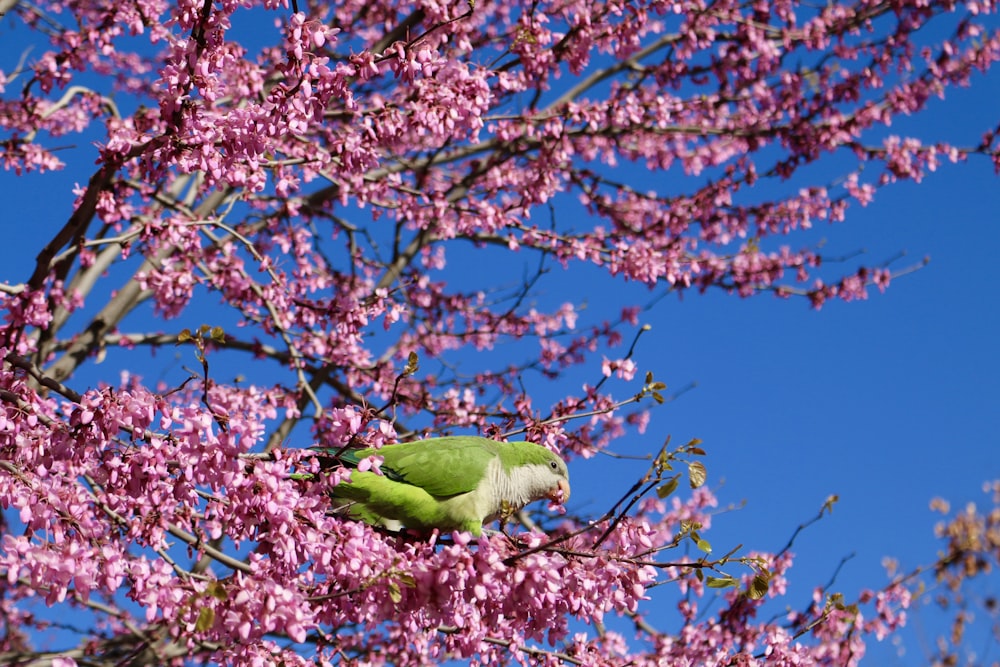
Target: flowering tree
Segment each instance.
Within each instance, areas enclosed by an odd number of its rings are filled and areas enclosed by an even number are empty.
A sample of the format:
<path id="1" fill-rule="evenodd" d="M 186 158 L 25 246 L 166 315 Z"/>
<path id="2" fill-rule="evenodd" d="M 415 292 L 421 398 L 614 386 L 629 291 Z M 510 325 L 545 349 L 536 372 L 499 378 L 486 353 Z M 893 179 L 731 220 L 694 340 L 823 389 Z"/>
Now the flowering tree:
<path id="1" fill-rule="evenodd" d="M 434 536 L 387 533 L 330 513 L 329 492 L 341 475 L 320 473 L 307 447 L 375 446 L 434 434 L 468 432 L 542 442 L 570 459 L 598 453 L 623 434 L 644 429 L 664 387 L 617 347 L 638 333 L 639 307 L 625 306 L 616 320 L 581 323 L 577 295 L 543 305 L 532 296 L 554 268 L 592 267 L 659 292 L 718 289 L 746 297 L 765 292 L 812 303 L 863 298 L 907 267 L 869 266 L 831 274 L 818 250 L 788 245 L 815 221 L 842 221 L 852 201 L 864 205 L 885 185 L 979 153 L 1000 166 L 998 128 L 985 128 L 981 144 L 961 147 L 889 135 L 885 128 L 1000 59 L 992 2 L 861 0 L 822 6 L 795 2 L 299 2 L 17 2 L 3 1 L 5 36 L 27 50 L 3 49 L 0 156 L 14 175 L 74 168 L 80 176 L 65 223 L 41 248 L 32 272 L 0 286 L 5 318 L 0 337 L 0 501 L 4 506 L 0 657 L 20 664 L 155 664 L 212 661 L 244 664 L 434 664 L 451 656 L 485 664 L 855 664 L 864 654 L 865 640 L 894 630 L 910 597 L 905 575 L 852 601 L 818 591 L 813 607 L 772 621 L 757 617 L 759 606 L 782 594 L 791 553 L 713 552 L 705 536 L 714 506 L 698 441 L 652 447 L 650 471 L 601 516 L 523 517 L 507 534 Z M 995 515 L 958 516 L 937 573 L 955 585 L 982 570 L 955 564 L 994 562 L 1000 541 L 958 539 L 995 534 Z M 78 643 L 54 653 L 35 647 L 36 630 L 63 626 L 31 602 L 73 609 Z M 148 384 L 135 370 L 157 367 L 157 350 L 176 348 L 192 370 L 180 382 Z M 552 405 L 532 402 L 533 387 L 588 371 L 594 378 Z M 679 613 L 680 631 L 659 627 L 643 606 L 658 584 Z M 809 182 L 808 165 L 834 156 L 848 165 L 836 183 Z M 57 150 L 71 134 L 99 143 L 95 168 L 92 152 Z M 634 385 L 625 400 L 611 393 L 615 378 Z M 668 174 L 648 188 L 630 186 L 642 169 L 643 179 Z M 448 265 L 471 257 L 479 270 L 459 272 Z"/>

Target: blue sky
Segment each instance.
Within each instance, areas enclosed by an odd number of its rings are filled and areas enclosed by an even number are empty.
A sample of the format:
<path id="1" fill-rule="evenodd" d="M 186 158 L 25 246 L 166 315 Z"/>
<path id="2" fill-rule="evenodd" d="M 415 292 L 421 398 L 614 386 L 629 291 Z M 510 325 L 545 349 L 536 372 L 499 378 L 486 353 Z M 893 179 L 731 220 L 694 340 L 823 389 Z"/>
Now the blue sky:
<path id="1" fill-rule="evenodd" d="M 982 483 L 1000 476 L 1000 281 L 996 253 L 1000 245 L 1000 182 L 985 159 L 975 159 L 944 167 L 920 184 L 902 183 L 882 190 L 871 206 L 850 208 L 847 222 L 814 230 L 828 240 L 825 250 L 836 257 L 864 249 L 869 262 L 879 262 L 905 250 L 902 267 L 930 257 L 927 267 L 897 280 L 884 295 L 873 294 L 867 302 L 829 303 L 818 313 L 801 300 L 783 301 L 767 296 L 744 300 L 718 293 L 665 300 L 642 320 L 654 326 L 641 340 L 636 357 L 640 367 L 676 388 L 697 381 L 697 388 L 655 412 L 643 449 L 654 447 L 669 433 L 677 443 L 695 437 L 703 439 L 710 483 L 723 505 L 746 501 L 746 508 L 719 516 L 708 538 L 721 554 L 737 544 L 764 550 L 780 550 L 798 524 L 813 517 L 830 493 L 841 497 L 832 514 L 797 538 L 789 604 L 805 604 L 813 586 L 828 581 L 842 557 L 855 554 L 839 574 L 835 588 L 848 594 L 884 581 L 881 558 L 896 556 L 905 569 L 931 561 L 938 550 L 932 531 L 937 518 L 927 508 L 931 497 L 942 496 L 959 508 L 970 500 L 986 506 Z M 896 132 L 935 137 L 964 135 L 971 144 L 1000 110 L 1000 72 L 958 91 Z M 607 471 L 621 464 L 599 459 L 574 465 L 574 501 L 585 502 L 588 488 L 597 488 Z M 920 664 L 915 635 L 908 635 L 908 655 L 897 664 Z M 997 578 L 980 584 L 982 594 L 1000 592 Z M 872 647 L 883 660 L 893 652 L 887 647 Z M 933 613 L 920 611 L 924 625 L 933 625 Z M 602 297 L 613 301 L 621 291 L 611 287 Z"/>
<path id="2" fill-rule="evenodd" d="M 636 360 L 675 390 L 695 381 L 698 387 L 655 411 L 646 436 L 622 441 L 614 449 L 625 454 L 655 451 L 669 433 L 676 444 L 694 437 L 703 439 L 710 483 L 723 505 L 746 502 L 744 509 L 720 515 L 707 537 L 721 554 L 738 543 L 760 550 L 780 550 L 798 524 L 813 517 L 829 494 L 841 496 L 832 514 L 798 538 L 789 604 L 805 605 L 813 586 L 827 581 L 842 558 L 853 553 L 834 586 L 849 596 L 862 587 L 883 584 L 882 557 L 896 556 L 906 568 L 930 561 L 936 554 L 930 498 L 943 495 L 957 507 L 971 500 L 984 503 L 981 483 L 1000 476 L 1000 309 L 997 253 L 1000 248 L 1000 182 L 985 158 L 973 157 L 967 164 L 945 165 L 921 184 L 905 183 L 883 189 L 870 207 L 851 207 L 846 223 L 814 229 L 812 239 L 826 238 L 829 255 L 847 255 L 863 249 L 872 264 L 906 251 L 903 266 L 929 256 L 928 266 L 895 282 L 887 293 L 851 305 L 833 301 L 816 313 L 802 300 L 782 301 L 766 295 L 747 300 L 716 293 L 666 298 L 640 320 L 653 326 L 637 347 Z M 59 176 L 18 178 L 0 171 L 0 189 L 5 201 L 0 223 L 6 241 L 0 248 L 1 280 L 21 283 L 29 274 L 35 254 L 68 215 L 71 181 L 87 179 L 91 161 L 82 159 L 75 170 Z M 972 89 L 951 91 L 948 98 L 890 131 L 970 145 L 1000 117 L 1000 72 L 976 78 Z M 645 464 L 600 458 L 572 462 L 573 506 L 597 515 L 643 470 Z M 605 280 L 581 283 L 577 274 L 555 274 L 540 287 L 544 299 L 588 302 L 584 322 L 617 312 L 620 305 L 651 299 L 643 287 Z M 579 389 L 562 385 L 533 396 L 536 406 Z M 920 664 L 912 634 L 907 653 L 898 664 Z M 996 578 L 982 587 L 997 594 Z M 463 265 L 457 257 L 451 268 L 459 275 Z M 622 384 L 622 397 L 635 389 Z"/>

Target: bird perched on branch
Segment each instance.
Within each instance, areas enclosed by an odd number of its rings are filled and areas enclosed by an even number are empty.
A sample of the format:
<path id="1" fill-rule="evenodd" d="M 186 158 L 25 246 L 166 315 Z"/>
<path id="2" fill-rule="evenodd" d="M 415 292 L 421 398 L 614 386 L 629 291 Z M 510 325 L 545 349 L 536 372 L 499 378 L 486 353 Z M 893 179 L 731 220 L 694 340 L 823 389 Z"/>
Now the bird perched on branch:
<path id="1" fill-rule="evenodd" d="M 545 498 L 564 503 L 570 495 L 567 465 L 559 456 L 542 446 L 526 442 L 499 442 L 476 436 L 450 436 L 423 440 L 375 449 L 345 450 L 336 457 L 339 462 L 352 469 L 349 482 L 341 482 L 332 491 L 337 509 L 370 524 L 397 530 L 402 526 L 418 530 L 466 530 L 479 537 L 483 525 L 516 511 L 533 501 Z M 373 455 L 382 456 L 381 473 L 357 470 L 360 462 Z M 325 448 L 324 453 L 330 455 L 333 451 Z"/>

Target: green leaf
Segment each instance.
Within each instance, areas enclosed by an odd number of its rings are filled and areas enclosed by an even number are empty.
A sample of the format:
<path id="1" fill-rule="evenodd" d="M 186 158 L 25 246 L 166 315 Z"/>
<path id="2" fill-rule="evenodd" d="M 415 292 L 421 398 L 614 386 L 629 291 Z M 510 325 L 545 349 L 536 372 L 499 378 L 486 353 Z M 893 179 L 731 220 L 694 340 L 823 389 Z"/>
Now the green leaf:
<path id="1" fill-rule="evenodd" d="M 197 620 L 195 626 L 196 632 L 206 632 L 211 629 L 214 624 L 215 616 L 214 610 L 209 607 L 202 607 L 199 611 Z"/>
<path id="2" fill-rule="evenodd" d="M 753 600 L 760 600 L 767 594 L 769 587 L 769 577 L 762 574 L 757 574 L 753 579 L 747 593 L 748 597 Z"/>
<path id="3" fill-rule="evenodd" d="M 211 331 L 211 337 L 215 342 L 220 343 L 225 343 L 225 334 L 223 328 L 219 326 L 214 326 Z"/>
<path id="4" fill-rule="evenodd" d="M 656 492 L 658 497 L 662 500 L 672 494 L 678 488 L 679 482 L 680 474 L 677 474 L 664 484 L 657 488 Z"/>
<path id="5" fill-rule="evenodd" d="M 419 357 L 416 352 L 411 351 L 408 355 L 407 364 L 403 370 L 403 375 L 408 376 L 413 375 L 419 368 Z"/>
<path id="6" fill-rule="evenodd" d="M 730 576 L 720 577 L 708 576 L 705 583 L 710 588 L 720 589 L 733 587 L 738 584 L 737 580 Z"/>
<path id="7" fill-rule="evenodd" d="M 692 534 L 697 539 L 697 530 L 702 527 L 702 523 L 688 520 L 682 520 L 680 523 L 681 531 L 685 534 Z"/>
<path id="8" fill-rule="evenodd" d="M 701 538 L 696 539 L 696 545 L 698 549 L 707 554 L 712 552 L 712 548 L 708 541 Z"/>
<path id="9" fill-rule="evenodd" d="M 186 342 L 192 339 L 192 335 L 190 329 L 185 328 L 178 334 L 177 339 L 178 344 Z"/>
<path id="10" fill-rule="evenodd" d="M 225 586 L 220 581 L 211 581 L 207 586 L 205 590 L 206 594 L 220 601 L 225 601 L 228 596 Z"/>
<path id="11" fill-rule="evenodd" d="M 662 404 L 664 403 L 664 399 L 662 395 L 658 392 L 655 391 L 651 393 L 653 398 L 658 404 Z"/>
<path id="12" fill-rule="evenodd" d="M 852 610 L 856 610 L 856 605 L 846 605 L 842 593 L 835 593 L 828 596 L 826 603 L 826 610 L 833 608 L 839 611 Z"/>
<path id="13" fill-rule="evenodd" d="M 707 478 L 707 472 L 705 466 L 699 461 L 695 461 L 688 464 L 689 471 L 689 480 L 691 488 L 695 489 L 704 485 Z"/>
<path id="14" fill-rule="evenodd" d="M 402 600 L 402 594 L 399 585 L 395 580 L 391 580 L 388 584 L 388 588 L 389 596 L 392 601 L 397 604 Z"/>

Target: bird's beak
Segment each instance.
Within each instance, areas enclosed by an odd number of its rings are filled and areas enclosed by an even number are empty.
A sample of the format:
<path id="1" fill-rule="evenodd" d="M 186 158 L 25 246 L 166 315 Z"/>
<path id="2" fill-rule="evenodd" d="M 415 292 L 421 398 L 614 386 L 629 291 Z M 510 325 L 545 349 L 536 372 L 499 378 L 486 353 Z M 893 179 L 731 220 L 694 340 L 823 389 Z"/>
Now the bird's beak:
<path id="1" fill-rule="evenodd" d="M 557 486 L 550 490 L 546 497 L 551 501 L 557 503 L 565 503 L 570 498 L 570 486 L 568 480 L 559 480 Z"/>

